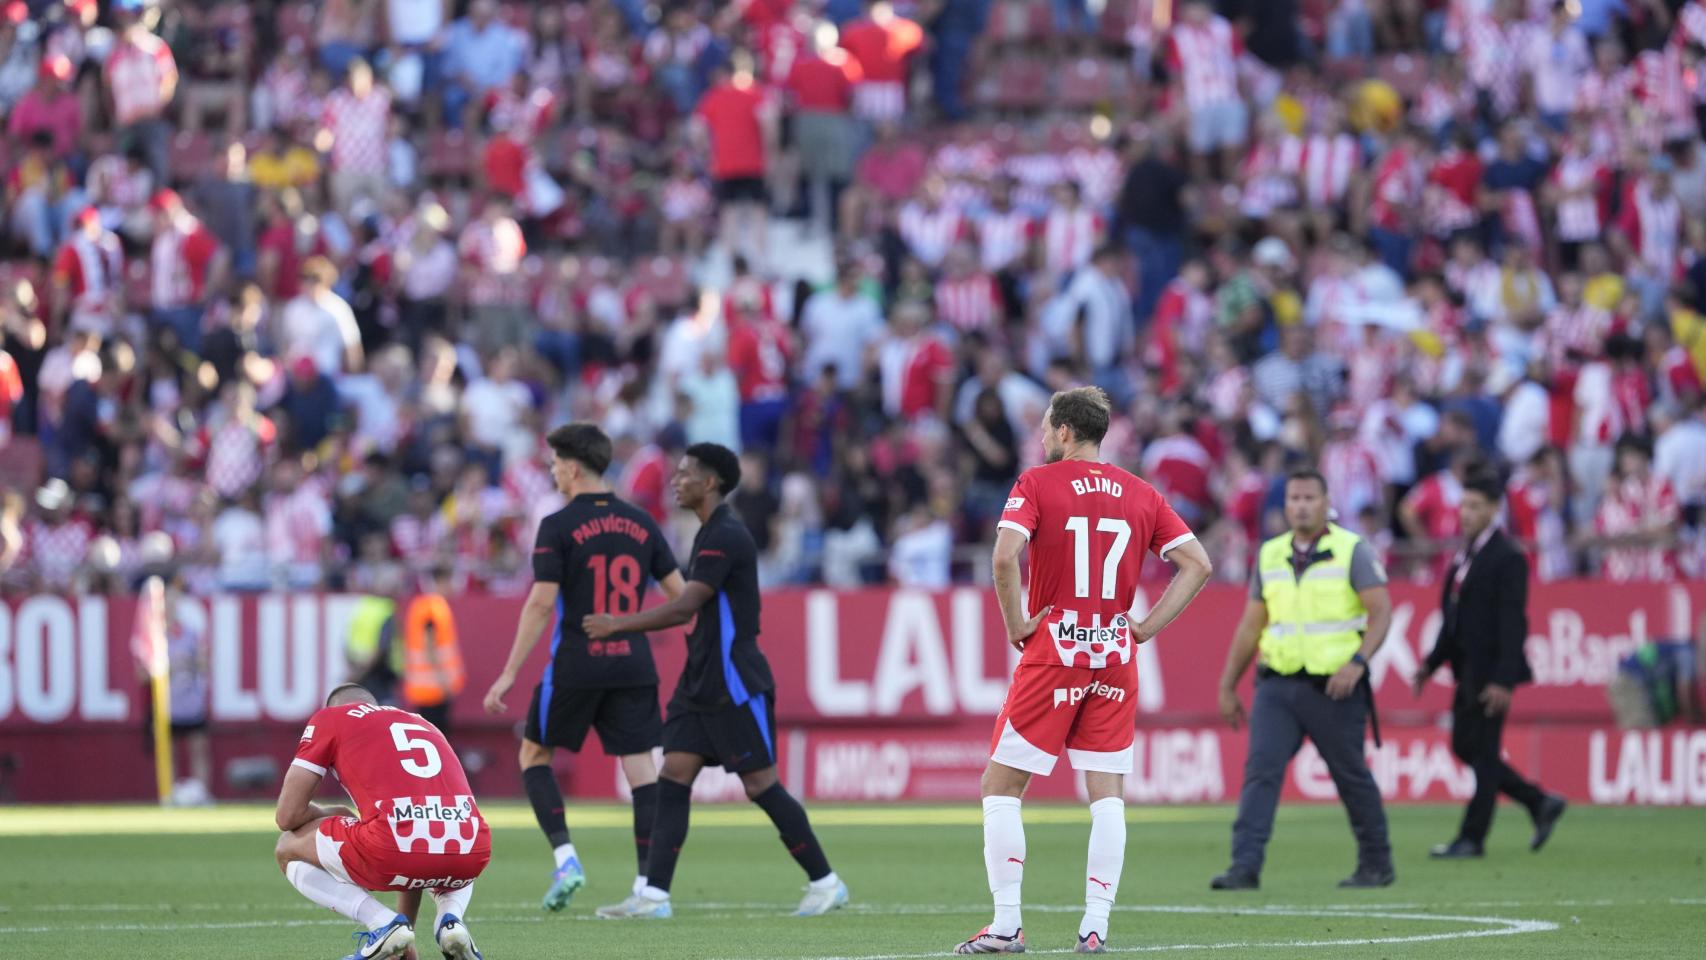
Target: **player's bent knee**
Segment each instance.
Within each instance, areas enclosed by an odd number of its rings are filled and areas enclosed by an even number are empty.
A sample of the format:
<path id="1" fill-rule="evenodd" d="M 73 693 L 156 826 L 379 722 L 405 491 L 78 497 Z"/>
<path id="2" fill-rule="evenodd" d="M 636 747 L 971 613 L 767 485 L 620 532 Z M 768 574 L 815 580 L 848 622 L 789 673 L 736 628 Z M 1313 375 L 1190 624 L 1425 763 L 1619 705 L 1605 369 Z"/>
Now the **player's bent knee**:
<path id="1" fill-rule="evenodd" d="M 650 752 L 620 756 L 620 764 L 626 780 L 631 789 L 646 786 L 654 783 L 660 778 L 656 762 Z"/>
<path id="2" fill-rule="evenodd" d="M 681 785 L 690 787 L 705 763 L 702 758 L 688 753 L 669 753 L 665 756 L 660 778 Z"/>
<path id="3" fill-rule="evenodd" d="M 779 782 L 779 778 L 776 768 L 773 766 L 741 775 L 742 780 L 746 795 L 749 800 L 754 800 Z"/>
<path id="4" fill-rule="evenodd" d="M 535 766 L 546 766 L 551 763 L 552 755 L 552 749 L 523 738 L 518 753 L 518 764 L 520 769 L 525 770 Z"/>
<path id="5" fill-rule="evenodd" d="M 290 863 L 305 859 L 299 853 L 300 845 L 296 832 L 285 832 L 280 835 L 275 846 L 275 859 L 281 871 L 285 871 Z"/>
<path id="6" fill-rule="evenodd" d="M 1022 797 L 1030 779 L 1031 774 L 991 760 L 980 781 L 981 796 L 986 797 L 997 796 Z"/>
<path id="7" fill-rule="evenodd" d="M 1085 788 L 1088 801 L 1092 803 L 1105 799 L 1123 797 L 1124 774 L 1120 774 L 1095 771 L 1086 771 L 1085 776 Z"/>

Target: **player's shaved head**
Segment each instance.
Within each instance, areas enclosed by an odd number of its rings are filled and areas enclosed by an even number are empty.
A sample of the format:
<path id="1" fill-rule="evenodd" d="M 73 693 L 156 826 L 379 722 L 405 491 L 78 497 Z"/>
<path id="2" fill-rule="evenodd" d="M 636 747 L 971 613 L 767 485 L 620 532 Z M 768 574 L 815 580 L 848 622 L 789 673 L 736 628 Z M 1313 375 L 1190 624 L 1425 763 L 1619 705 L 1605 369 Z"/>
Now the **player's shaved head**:
<path id="1" fill-rule="evenodd" d="M 376 697 L 366 688 L 358 683 L 349 682 L 339 685 L 331 690 L 326 699 L 326 706 L 333 707 L 354 703 L 377 704 Z"/>

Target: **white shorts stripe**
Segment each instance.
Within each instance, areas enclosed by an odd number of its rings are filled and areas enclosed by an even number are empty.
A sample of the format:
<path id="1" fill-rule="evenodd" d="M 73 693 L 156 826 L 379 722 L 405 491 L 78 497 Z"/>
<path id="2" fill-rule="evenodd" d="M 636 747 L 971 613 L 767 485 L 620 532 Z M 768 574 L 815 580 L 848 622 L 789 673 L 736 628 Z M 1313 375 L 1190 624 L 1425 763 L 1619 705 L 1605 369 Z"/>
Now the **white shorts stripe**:
<path id="1" fill-rule="evenodd" d="M 340 850 L 342 843 L 335 841 L 324 832 L 316 832 L 316 851 L 321 867 L 337 879 L 346 883 L 353 883 L 341 860 Z"/>
<path id="2" fill-rule="evenodd" d="M 1133 768 L 1134 749 L 1132 745 L 1122 750 L 1114 752 L 1099 752 L 1079 750 L 1069 748 L 1067 752 L 1069 763 L 1074 770 L 1129 775 Z"/>
<path id="3" fill-rule="evenodd" d="M 1043 776 L 1050 775 L 1058 758 L 1027 741 L 1016 729 L 1011 721 L 1007 721 L 991 760 L 1012 768 Z M 1129 748 L 1127 754 L 1127 770 L 1130 766 Z"/>

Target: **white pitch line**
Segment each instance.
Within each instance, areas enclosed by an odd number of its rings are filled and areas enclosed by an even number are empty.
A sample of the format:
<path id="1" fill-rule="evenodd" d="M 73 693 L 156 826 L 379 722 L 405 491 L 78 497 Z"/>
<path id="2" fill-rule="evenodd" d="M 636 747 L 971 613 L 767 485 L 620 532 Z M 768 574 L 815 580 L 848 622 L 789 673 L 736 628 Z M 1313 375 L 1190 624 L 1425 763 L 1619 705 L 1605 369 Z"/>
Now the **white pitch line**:
<path id="1" fill-rule="evenodd" d="M 1399 936 L 1321 940 L 1233 941 L 1204 943 L 1159 944 L 1106 948 L 1109 953 L 1157 953 L 1194 950 L 1269 949 L 1293 949 L 1431 942 L 1555 931 L 1559 925 L 1548 921 L 1492 917 L 1321 909 L 1275 909 L 1253 908 L 1245 910 L 1198 906 L 1115 905 L 1117 911 L 1154 913 L 1330 917 L 1346 919 L 1380 919 L 1414 921 L 1456 922 L 1492 925 L 1485 929 Z M 808 960 L 917 960 L 943 955 L 944 949 L 929 952 L 819 956 Z M 1028 905 L 1026 909 L 1041 912 L 1081 911 L 1081 906 Z M 1027 950 L 1039 954 L 1065 954 L 1076 952 L 1071 948 Z M 961 908 L 943 908 L 941 912 L 961 912 Z"/>
<path id="2" fill-rule="evenodd" d="M 350 926 L 355 922 L 337 917 L 315 919 L 232 921 L 82 924 L 72 927 L 54 925 L 0 926 L 0 934 L 34 934 L 78 932 L 168 932 L 307 927 L 312 926 Z M 477 913 L 475 923 L 546 923 L 581 922 L 608 923 L 612 922 L 587 914 L 544 916 L 538 913 L 515 915 Z M 780 916 L 780 905 L 762 912 L 737 913 L 731 912 L 693 912 L 694 919 L 731 919 L 746 920 Z"/>

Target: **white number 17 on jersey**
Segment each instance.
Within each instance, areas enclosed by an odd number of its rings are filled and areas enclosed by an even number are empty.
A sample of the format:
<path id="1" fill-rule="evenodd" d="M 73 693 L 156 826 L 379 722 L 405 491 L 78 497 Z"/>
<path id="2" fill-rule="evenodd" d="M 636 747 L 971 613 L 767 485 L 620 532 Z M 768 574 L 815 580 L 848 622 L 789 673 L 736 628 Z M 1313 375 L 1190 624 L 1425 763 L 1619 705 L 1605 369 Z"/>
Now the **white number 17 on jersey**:
<path id="1" fill-rule="evenodd" d="M 1124 519 L 1103 517 L 1096 522 L 1095 531 L 1105 533 L 1112 533 L 1116 536 L 1102 563 L 1100 598 L 1115 600 L 1118 568 L 1131 536 L 1130 525 Z M 1074 535 L 1074 597 L 1086 598 L 1091 595 L 1089 579 L 1090 525 L 1086 516 L 1073 516 L 1066 521 L 1065 528 Z"/>

